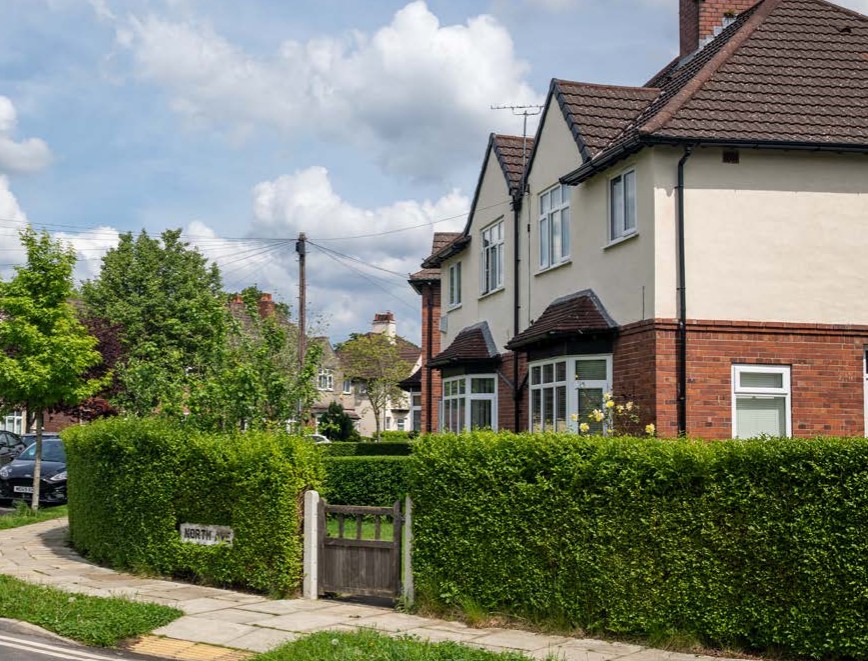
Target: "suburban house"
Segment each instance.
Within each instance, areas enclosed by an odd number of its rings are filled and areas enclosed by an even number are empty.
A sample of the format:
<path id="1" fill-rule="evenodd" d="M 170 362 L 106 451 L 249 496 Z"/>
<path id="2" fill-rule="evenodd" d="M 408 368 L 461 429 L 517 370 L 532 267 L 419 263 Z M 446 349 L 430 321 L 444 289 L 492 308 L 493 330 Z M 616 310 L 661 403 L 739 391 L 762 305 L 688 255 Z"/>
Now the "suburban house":
<path id="1" fill-rule="evenodd" d="M 327 338 L 316 338 L 323 348 L 323 358 L 317 377 L 317 388 L 319 396 L 313 408 L 313 415 L 318 418 L 332 402 L 339 402 L 353 421 L 361 436 L 372 436 L 376 429 L 376 423 L 364 382 L 348 378 L 342 365 L 340 351 L 333 348 Z M 418 346 L 397 334 L 396 321 L 392 312 L 375 314 L 370 333 L 383 334 L 396 344 L 401 359 L 409 365 L 408 376 L 420 369 L 422 352 Z M 380 427 L 382 431 L 410 431 L 412 427 L 411 397 L 407 396 L 391 402 L 382 415 Z"/>
<path id="2" fill-rule="evenodd" d="M 868 17 L 822 0 L 680 0 L 680 54 L 642 87 L 623 87 L 553 79 L 535 139 L 490 135 L 468 222 L 460 235 L 436 245 L 410 283 L 422 296 L 424 350 L 422 418 L 447 431 L 471 427 L 577 431 L 610 392 L 617 402 L 633 401 L 643 424 L 654 423 L 660 436 L 711 437 L 865 435 L 868 382 L 868 274 L 862 261 L 868 247 L 868 163 Z M 443 380 L 438 409 L 434 405 L 436 376 Z"/>

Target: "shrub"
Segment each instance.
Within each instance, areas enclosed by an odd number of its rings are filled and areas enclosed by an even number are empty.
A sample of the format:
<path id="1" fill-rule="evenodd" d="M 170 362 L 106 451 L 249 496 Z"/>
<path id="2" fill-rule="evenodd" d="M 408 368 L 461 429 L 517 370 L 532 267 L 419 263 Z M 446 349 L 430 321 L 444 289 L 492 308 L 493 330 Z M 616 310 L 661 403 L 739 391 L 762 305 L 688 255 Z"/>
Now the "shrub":
<path id="1" fill-rule="evenodd" d="M 352 421 L 340 402 L 331 402 L 326 410 L 321 416 L 319 420 L 319 432 L 323 434 L 333 441 L 345 442 L 352 441 L 357 441 L 361 438 Z"/>
<path id="2" fill-rule="evenodd" d="M 328 456 L 405 456 L 411 454 L 412 450 L 412 445 L 408 442 L 393 442 L 387 443 L 365 442 L 358 443 L 352 442 L 336 442 L 327 444 L 324 443 L 317 446 L 322 449 L 322 452 Z"/>
<path id="3" fill-rule="evenodd" d="M 194 432 L 161 420 L 114 420 L 68 429 L 63 434 L 68 456 L 70 534 L 74 547 L 92 560 L 120 569 L 191 577 L 214 584 L 246 586 L 257 590 L 285 593 L 295 590 L 301 578 L 300 496 L 307 487 L 319 487 L 322 475 L 321 458 L 312 444 L 299 438 L 258 432 L 232 436 Z M 202 546 L 180 542 L 179 523 L 229 525 L 234 531 L 234 545 Z"/>
<path id="4" fill-rule="evenodd" d="M 409 456 L 339 456 L 325 458 L 326 476 L 323 495 L 330 504 L 338 504 L 381 506 L 390 506 L 396 501 L 403 500 L 407 492 L 407 469 L 409 465 Z"/>
<path id="5" fill-rule="evenodd" d="M 446 606 L 469 603 L 486 609 L 597 631 L 654 635 L 692 634 L 710 644 L 785 649 L 802 656 L 868 658 L 868 439 L 764 440 L 712 442 L 592 438 L 553 434 L 536 436 L 478 432 L 461 436 L 443 435 L 420 440 L 411 458 L 410 490 L 414 500 L 414 565 L 418 595 L 427 601 Z"/>
<path id="6" fill-rule="evenodd" d="M 388 443 L 399 442 L 410 442 L 418 436 L 418 432 L 414 431 L 382 431 L 380 442 Z"/>

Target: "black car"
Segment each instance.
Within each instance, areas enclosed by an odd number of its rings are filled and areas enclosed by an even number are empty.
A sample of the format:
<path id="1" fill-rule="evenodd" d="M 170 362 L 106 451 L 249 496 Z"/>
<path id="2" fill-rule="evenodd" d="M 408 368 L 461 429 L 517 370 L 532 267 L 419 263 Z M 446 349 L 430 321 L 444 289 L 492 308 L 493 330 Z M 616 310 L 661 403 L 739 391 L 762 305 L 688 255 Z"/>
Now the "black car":
<path id="1" fill-rule="evenodd" d="M 40 502 L 47 504 L 58 504 L 65 503 L 67 499 L 67 479 L 66 458 L 63 444 L 59 437 L 46 435 L 43 438 L 40 489 Z M 35 443 L 30 445 L 13 461 L 0 469 L 0 501 L 10 501 L 14 499 L 29 499 L 33 491 L 33 473 L 35 461 L 36 447 Z"/>
<path id="2" fill-rule="evenodd" d="M 19 435 L 7 430 L 0 430 L 0 466 L 7 464 L 20 454 L 27 446 L 28 443 L 23 440 Z"/>

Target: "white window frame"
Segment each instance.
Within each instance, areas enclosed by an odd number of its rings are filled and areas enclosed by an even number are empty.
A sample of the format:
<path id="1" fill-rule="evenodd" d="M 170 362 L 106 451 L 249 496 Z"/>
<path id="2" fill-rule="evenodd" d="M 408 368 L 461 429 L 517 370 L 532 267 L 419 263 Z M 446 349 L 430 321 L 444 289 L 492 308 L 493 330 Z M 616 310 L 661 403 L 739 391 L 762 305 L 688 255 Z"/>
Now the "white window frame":
<path id="1" fill-rule="evenodd" d="M 334 390 L 334 379 L 333 370 L 327 368 L 321 367 L 318 374 L 317 381 L 317 390 L 331 392 Z"/>
<path id="2" fill-rule="evenodd" d="M 421 391 L 414 391 L 410 393 L 410 403 L 409 416 L 411 430 L 416 431 L 421 431 L 422 396 Z M 418 429 L 415 423 L 418 412 L 419 422 Z"/>
<path id="3" fill-rule="evenodd" d="M 460 261 L 449 266 L 448 271 L 449 286 L 448 293 L 448 305 L 450 309 L 460 306 L 462 302 L 462 294 L 461 290 L 462 284 L 462 264 Z"/>
<path id="4" fill-rule="evenodd" d="M 732 369 L 731 397 L 732 401 L 731 413 L 733 438 L 739 438 L 737 424 L 737 399 L 756 398 L 778 398 L 783 397 L 785 401 L 785 437 L 792 437 L 792 407 L 791 366 L 787 365 L 773 365 L 733 364 Z M 770 388 L 751 386 L 741 386 L 741 373 L 782 374 L 782 388 Z"/>
<path id="5" fill-rule="evenodd" d="M 555 389 L 553 418 L 556 422 L 558 418 L 556 388 L 565 387 L 566 398 L 565 431 L 578 432 L 580 423 L 590 421 L 578 418 L 578 400 L 579 390 L 585 388 L 600 388 L 604 393 L 612 391 L 612 354 L 590 354 L 588 355 L 568 355 L 531 362 L 528 366 L 528 430 L 534 432 L 534 416 L 535 410 L 533 402 L 534 392 L 539 390 L 541 405 L 544 400 L 544 391 L 550 388 Z M 606 378 L 602 380 L 584 381 L 576 377 L 576 366 L 578 362 L 606 360 Z M 541 378 L 539 383 L 534 383 L 534 368 L 540 368 L 541 374 L 548 365 L 552 365 L 553 380 L 547 383 Z M 557 379 L 557 363 L 565 363 L 565 379 Z M 541 423 L 539 431 L 557 431 L 554 429 L 545 429 L 544 414 L 540 414 Z M 603 433 L 609 433 L 604 426 Z M 574 414 L 577 419 L 573 419 Z"/>
<path id="6" fill-rule="evenodd" d="M 451 431 L 458 432 L 472 429 L 472 401 L 491 401 L 491 429 L 496 432 L 498 428 L 498 382 L 496 374 L 488 373 L 475 373 L 446 378 L 442 382 L 442 390 L 439 427 L 441 431 Z M 446 425 L 447 410 L 452 411 L 452 402 L 457 404 L 460 400 L 464 400 L 464 416 L 462 420 L 455 419 L 458 423 L 458 430 Z M 493 393 L 472 393 L 473 379 L 492 379 Z M 450 392 L 454 383 L 457 387 L 458 392 Z"/>
<path id="7" fill-rule="evenodd" d="M 538 199 L 539 219 L 538 223 L 539 237 L 538 246 L 540 271 L 551 268 L 570 260 L 570 187 L 558 184 L 541 193 Z M 560 201 L 556 206 L 551 201 L 560 197 Z"/>
<path id="8" fill-rule="evenodd" d="M 342 394 L 348 395 L 352 393 L 353 389 L 352 384 L 352 380 L 348 378 L 344 378 L 343 383 L 343 387 Z"/>
<path id="9" fill-rule="evenodd" d="M 480 294 L 485 295 L 502 289 L 504 285 L 504 222 L 502 218 L 481 230 L 480 279 Z"/>
<path id="10" fill-rule="evenodd" d="M 637 192 L 637 177 L 635 168 L 630 168 L 610 178 L 608 184 L 608 230 L 610 242 L 618 241 L 636 234 L 638 226 L 637 217 L 638 213 Z M 628 187 L 627 182 L 632 182 L 633 203 L 632 214 L 628 214 Z M 620 182 L 621 188 L 621 193 L 617 201 L 615 188 Z M 615 215 L 620 210 L 620 219 Z"/>
<path id="11" fill-rule="evenodd" d="M 24 413 L 19 410 L 15 410 L 4 416 L 0 425 L 0 429 L 9 431 L 21 435 L 25 433 L 24 424 Z"/>

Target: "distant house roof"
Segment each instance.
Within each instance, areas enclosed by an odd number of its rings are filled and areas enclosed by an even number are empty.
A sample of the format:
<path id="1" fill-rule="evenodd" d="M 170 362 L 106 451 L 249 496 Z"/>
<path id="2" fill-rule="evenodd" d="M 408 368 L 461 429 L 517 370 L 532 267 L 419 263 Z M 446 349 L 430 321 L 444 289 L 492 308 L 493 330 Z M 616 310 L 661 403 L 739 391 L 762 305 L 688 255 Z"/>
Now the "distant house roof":
<path id="1" fill-rule="evenodd" d="M 400 359 L 409 364 L 411 368 L 414 367 L 422 352 L 421 348 L 412 342 L 400 336 L 395 336 L 394 338 L 398 351 Z M 362 335 L 368 337 L 375 335 L 380 335 L 379 333 L 369 332 Z M 336 354 L 340 360 L 342 352 L 339 349 Z"/>
<path id="2" fill-rule="evenodd" d="M 556 99 L 575 137 L 582 159 L 582 165 L 562 180 L 573 185 L 648 144 L 700 143 L 752 147 L 805 148 L 868 152 L 868 17 L 821 0 L 762 0 L 734 20 L 703 48 L 671 63 L 643 87 L 617 87 L 553 80 L 549 100 Z"/>
<path id="3" fill-rule="evenodd" d="M 617 328 L 617 324 L 609 315 L 593 290 L 583 290 L 555 300 L 548 306 L 540 317 L 525 330 L 514 337 L 507 343 L 506 349 L 517 350 L 546 341 L 592 333 L 610 332 Z"/>
<path id="4" fill-rule="evenodd" d="M 466 328 L 460 332 L 446 349 L 429 361 L 429 367 L 442 367 L 466 363 L 475 363 L 499 360 L 499 353 L 493 339 L 487 322 L 483 321 Z"/>
<path id="5" fill-rule="evenodd" d="M 422 379 L 422 370 L 420 367 L 410 376 L 402 381 L 398 384 L 401 389 L 405 391 L 417 391 L 421 389 Z"/>

